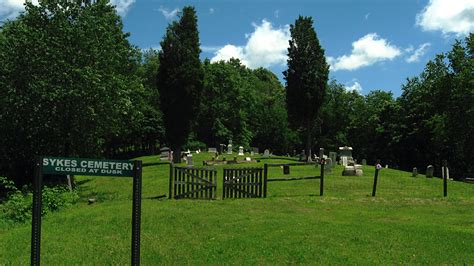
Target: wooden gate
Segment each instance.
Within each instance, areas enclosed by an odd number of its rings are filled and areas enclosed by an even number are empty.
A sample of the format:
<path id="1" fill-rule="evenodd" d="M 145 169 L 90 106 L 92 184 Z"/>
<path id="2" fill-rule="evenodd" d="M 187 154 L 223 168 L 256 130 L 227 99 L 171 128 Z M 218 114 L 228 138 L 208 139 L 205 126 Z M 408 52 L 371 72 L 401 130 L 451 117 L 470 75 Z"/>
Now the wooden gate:
<path id="1" fill-rule="evenodd" d="M 263 168 L 236 168 L 234 169 L 224 169 L 223 182 L 223 191 L 222 198 L 259 198 L 263 196 Z"/>
<path id="2" fill-rule="evenodd" d="M 170 175 L 169 194 L 169 198 L 180 199 L 186 198 L 189 199 L 215 199 L 216 195 L 217 181 L 217 171 L 213 169 L 209 169 L 188 167 L 175 167 L 170 163 Z"/>

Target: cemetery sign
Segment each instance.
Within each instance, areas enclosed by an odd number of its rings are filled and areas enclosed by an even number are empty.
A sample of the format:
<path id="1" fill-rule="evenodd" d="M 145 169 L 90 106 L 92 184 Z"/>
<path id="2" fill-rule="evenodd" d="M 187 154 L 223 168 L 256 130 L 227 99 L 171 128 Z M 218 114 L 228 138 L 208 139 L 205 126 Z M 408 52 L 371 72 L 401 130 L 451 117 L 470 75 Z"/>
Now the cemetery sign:
<path id="1" fill-rule="evenodd" d="M 35 175 L 33 181 L 33 197 L 31 247 L 31 265 L 40 265 L 41 227 L 42 191 L 43 175 L 47 174 L 64 175 L 110 176 L 133 177 L 132 227 L 131 260 L 131 265 L 140 265 L 140 235 L 141 213 L 142 177 L 142 161 L 114 160 L 89 159 L 81 158 L 49 157 L 37 157 L 35 164 Z"/>
<path id="2" fill-rule="evenodd" d="M 93 159 L 75 158 L 51 157 L 44 157 L 42 160 L 43 174 L 53 174 L 64 175 L 68 174 L 79 175 L 104 176 L 133 176 L 134 162 L 132 161 L 104 160 Z"/>

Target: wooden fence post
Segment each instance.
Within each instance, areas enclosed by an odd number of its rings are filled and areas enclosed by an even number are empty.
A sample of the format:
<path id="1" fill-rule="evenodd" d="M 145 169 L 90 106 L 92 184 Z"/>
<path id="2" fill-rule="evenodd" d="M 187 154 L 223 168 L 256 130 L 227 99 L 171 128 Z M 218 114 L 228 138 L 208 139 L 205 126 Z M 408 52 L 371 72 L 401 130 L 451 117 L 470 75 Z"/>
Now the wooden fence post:
<path id="1" fill-rule="evenodd" d="M 168 199 L 172 199 L 172 192 L 173 176 L 173 164 L 174 163 L 170 162 L 170 166 L 169 183 L 169 194 Z"/>
<path id="2" fill-rule="evenodd" d="M 265 162 L 264 167 L 264 188 L 263 195 L 264 193 L 263 197 L 266 198 L 267 196 L 267 187 L 268 171 L 268 166 Z"/>

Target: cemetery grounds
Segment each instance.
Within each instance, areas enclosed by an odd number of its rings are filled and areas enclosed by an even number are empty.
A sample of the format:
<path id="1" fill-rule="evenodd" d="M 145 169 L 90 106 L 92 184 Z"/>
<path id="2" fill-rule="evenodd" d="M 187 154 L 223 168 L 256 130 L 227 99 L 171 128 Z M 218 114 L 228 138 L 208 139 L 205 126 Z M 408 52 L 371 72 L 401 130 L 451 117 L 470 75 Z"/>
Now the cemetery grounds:
<path id="1" fill-rule="evenodd" d="M 268 183 L 268 198 L 248 199 L 221 199 L 223 166 L 216 166 L 219 181 L 216 200 L 171 200 L 159 196 L 168 195 L 169 164 L 158 164 L 158 155 L 138 158 L 144 162 L 141 237 L 141 262 L 146 265 L 163 264 L 365 264 L 474 264 L 474 185 L 455 181 L 448 181 L 448 197 L 443 197 L 442 179 L 437 178 L 411 177 L 411 173 L 383 168 L 379 174 L 376 198 L 371 196 L 374 172 L 374 166 L 364 166 L 364 176 L 341 176 L 342 167 L 338 166 L 325 174 L 324 195 L 319 197 L 319 180 L 309 180 Z M 120 177 L 98 177 L 76 176 L 80 201 L 71 207 L 44 216 L 42 222 L 41 262 L 47 264 L 130 264 L 132 190 L 132 178 Z M 31 223 L 13 224 L 0 220 L 0 264 L 24 265 L 30 262 Z M 313 165 L 289 168 L 291 176 L 318 175 L 320 170 Z M 225 167 L 262 167 L 264 163 L 286 163 L 285 158 L 262 159 L 259 163 L 232 165 Z M 202 161 L 212 158 L 208 152 L 194 155 L 195 166 L 202 166 Z M 269 177 L 283 177 L 283 169 L 269 168 Z M 96 203 L 88 205 L 88 198 L 96 198 Z"/>

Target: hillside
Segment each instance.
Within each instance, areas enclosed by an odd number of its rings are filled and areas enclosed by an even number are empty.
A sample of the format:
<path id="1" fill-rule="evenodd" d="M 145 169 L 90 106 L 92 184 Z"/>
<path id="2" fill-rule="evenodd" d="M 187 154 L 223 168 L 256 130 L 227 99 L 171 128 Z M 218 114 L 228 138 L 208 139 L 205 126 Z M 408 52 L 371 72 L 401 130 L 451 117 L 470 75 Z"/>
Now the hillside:
<path id="1" fill-rule="evenodd" d="M 363 177 L 341 177 L 342 168 L 338 167 L 326 175 L 324 196 L 319 196 L 319 180 L 313 180 L 269 183 L 267 199 L 221 199 L 222 187 L 222 167 L 217 167 L 219 179 L 217 201 L 152 199 L 168 193 L 169 165 L 152 165 L 144 167 L 143 180 L 141 247 L 141 261 L 144 265 L 167 264 L 349 264 L 405 264 L 409 263 L 438 264 L 474 264 L 474 185 L 452 181 L 448 185 L 448 198 L 442 198 L 442 180 L 437 178 L 429 179 L 421 175 L 413 179 L 410 173 L 389 169 L 381 169 L 376 198 L 370 197 L 375 167 L 366 165 Z M 70 208 L 46 215 L 43 219 L 41 257 L 43 264 L 130 264 L 132 178 L 94 177 L 77 177 L 80 202 Z M 24 265 L 29 263 L 31 224 L 8 225 L 0 223 L 0 264 Z M 291 176 L 307 175 L 311 172 L 318 173 L 314 166 L 291 167 Z M 204 153 L 193 157 L 198 166 L 204 158 L 210 158 L 210 154 Z M 157 156 L 141 157 L 144 163 L 158 162 Z M 282 176 L 282 169 L 272 168 L 269 176 Z M 244 166 L 261 166 L 263 162 L 277 162 L 282 160 L 263 160 L 259 163 Z M 87 198 L 96 197 L 97 203 L 88 205 Z"/>

